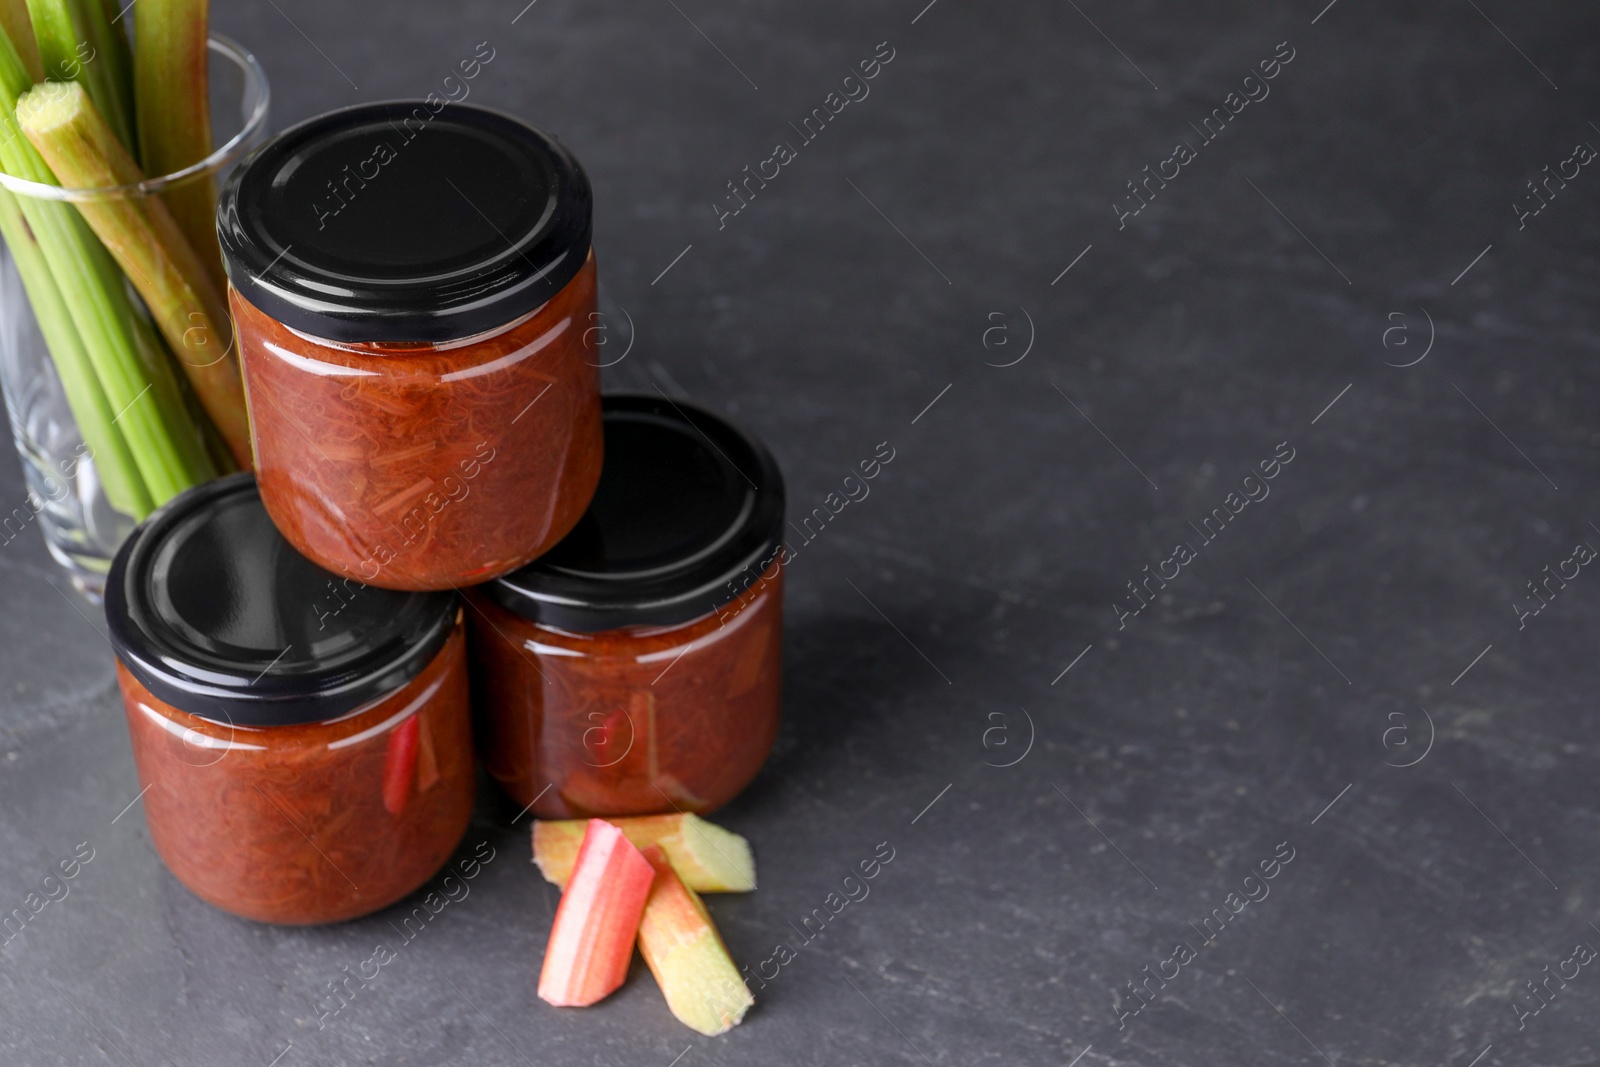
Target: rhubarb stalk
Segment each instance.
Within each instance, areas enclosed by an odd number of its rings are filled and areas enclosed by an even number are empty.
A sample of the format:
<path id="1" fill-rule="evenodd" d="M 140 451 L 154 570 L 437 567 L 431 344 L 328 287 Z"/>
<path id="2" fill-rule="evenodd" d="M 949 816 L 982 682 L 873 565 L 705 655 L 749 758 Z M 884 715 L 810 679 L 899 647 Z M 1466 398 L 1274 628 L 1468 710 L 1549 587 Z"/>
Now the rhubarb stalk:
<path id="1" fill-rule="evenodd" d="M 657 873 L 639 925 L 638 940 L 640 951 L 657 982 L 673 1015 L 691 1029 L 712 1037 L 736 1026 L 755 1001 L 698 895 L 680 879 L 661 846 L 649 846 L 642 854 Z"/>
<path id="2" fill-rule="evenodd" d="M 660 845 L 685 883 L 697 892 L 748 892 L 756 887 L 755 866 L 747 839 L 688 812 L 653 816 L 619 817 L 606 820 L 618 827 L 637 848 Z M 566 884 L 586 829 L 584 820 L 537 820 L 532 828 L 534 859 L 545 879 L 557 885 Z"/>
<path id="3" fill-rule="evenodd" d="M 111 507 L 125 514 L 141 517 L 153 509 L 153 504 L 127 443 L 115 424 L 116 413 L 111 409 L 95 375 L 93 365 L 34 233 L 28 226 L 14 194 L 0 190 L 0 232 L 10 250 L 42 334 L 56 364 L 58 376 L 73 417 L 91 452 L 95 470 Z M 70 472 L 56 471 L 54 477 L 66 477 Z"/>
<path id="4" fill-rule="evenodd" d="M 208 86 L 208 0 L 139 0 L 134 10 L 135 31 L 134 84 L 140 162 L 147 175 L 165 175 L 205 160 L 212 149 Z M 160 195 L 190 243 L 208 267 L 219 289 L 224 281 L 215 221 L 216 191 L 212 176 L 208 172 L 166 190 Z"/>
<path id="5" fill-rule="evenodd" d="M 94 63 L 101 65 L 101 70 L 93 73 L 104 80 L 122 119 L 128 128 L 123 142 L 130 152 L 136 151 L 138 145 L 135 106 L 132 55 L 125 23 L 119 24 L 123 13 L 117 0 L 73 0 L 75 18 L 94 54 Z M 99 97 L 94 95 L 94 85 L 90 84 L 91 97 L 99 104 Z M 121 128 L 116 126 L 120 138 L 124 136 Z M 164 172 L 147 170 L 147 173 L 159 174 Z"/>
<path id="6" fill-rule="evenodd" d="M 440 781 L 442 777 L 432 733 L 426 718 L 420 712 L 416 715 L 419 723 L 419 742 L 416 772 L 416 790 L 420 793 L 430 789 Z"/>
<path id="7" fill-rule="evenodd" d="M 115 52 L 97 0 L 26 0 L 41 56 L 45 77 L 56 81 L 82 83 L 123 145 L 130 146 L 135 143 L 131 102 L 131 86 L 124 81 L 126 69 L 119 70 Z M 64 184 L 76 184 L 62 176 Z"/>
<path id="8" fill-rule="evenodd" d="M 143 296 L 159 328 L 182 365 L 201 402 L 241 467 L 250 467 L 251 445 L 238 362 L 231 351 L 231 328 L 222 294 L 164 204 L 152 196 L 80 201 L 76 206 Z M 82 187 L 126 185 L 143 180 L 137 164 L 118 141 L 82 87 L 74 82 L 46 82 L 25 93 L 17 103 L 16 115 L 23 131 L 62 183 Z"/>
<path id="9" fill-rule="evenodd" d="M 575 866 L 559 904 L 547 946 L 537 994 L 549 1003 L 559 1006 L 587 1006 L 600 1000 L 620 986 L 626 978 L 640 918 L 657 871 L 616 827 L 598 819 L 589 821 Z"/>
<path id="10" fill-rule="evenodd" d="M 391 815 L 402 815 L 410 796 L 415 778 L 421 713 L 416 713 L 398 726 L 390 735 L 387 745 L 382 790 L 384 807 Z"/>
<path id="11" fill-rule="evenodd" d="M 30 84 L 44 80 L 43 66 L 26 0 L 0 0 L 0 27 L 12 43 L 27 73 Z"/>
<path id="12" fill-rule="evenodd" d="M 122 503 L 136 519 L 146 514 L 145 497 L 156 506 L 183 490 L 217 474 L 171 373 L 170 361 L 146 318 L 134 308 L 119 270 L 77 211 L 67 204 L 28 197 L 15 198 L 36 247 L 46 263 L 93 370 L 93 380 L 113 413 L 109 424 L 126 440 L 120 447 L 86 406 L 79 427 L 98 464 L 116 465 L 130 452 L 136 468 L 119 477 L 127 487 L 142 481 L 145 493 L 132 492 Z M 59 184 L 52 172 L 18 128 L 14 112 L 18 96 L 31 84 L 25 66 L 8 36 L 0 34 L 0 168 L 13 176 L 44 184 Z M 51 347 L 70 402 L 89 395 L 87 387 L 66 382 L 82 367 L 69 349 Z M 64 338 L 60 329 L 46 334 L 47 345 Z"/>

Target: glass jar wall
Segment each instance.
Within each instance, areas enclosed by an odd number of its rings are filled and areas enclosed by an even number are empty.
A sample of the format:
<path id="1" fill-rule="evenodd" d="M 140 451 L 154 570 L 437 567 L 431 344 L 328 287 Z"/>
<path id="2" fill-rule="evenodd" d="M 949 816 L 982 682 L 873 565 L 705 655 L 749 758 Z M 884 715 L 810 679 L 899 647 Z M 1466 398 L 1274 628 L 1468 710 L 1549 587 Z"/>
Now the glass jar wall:
<path id="1" fill-rule="evenodd" d="M 759 584 L 720 612 L 678 626 L 621 628 L 593 633 L 570 632 L 532 622 L 477 594 L 474 599 L 475 651 L 480 705 L 484 708 L 482 756 L 485 768 L 517 802 L 547 817 L 645 814 L 676 810 L 708 813 L 735 797 L 757 773 L 776 739 L 781 703 L 782 578 L 775 566 Z"/>
<path id="2" fill-rule="evenodd" d="M 372 707 L 331 722 L 253 728 L 215 722 L 186 712 L 155 697 L 123 666 L 118 672 L 136 762 L 152 841 L 172 873 L 199 897 L 224 910 L 258 921 L 288 924 L 326 923 L 371 913 L 411 893 L 444 864 L 463 835 L 474 797 L 463 636 L 458 631 L 421 675 Z"/>
<path id="3" fill-rule="evenodd" d="M 452 345 L 339 344 L 286 330 L 231 290 L 251 408 L 258 474 L 267 509 L 290 541 L 323 566 L 387 588 L 436 589 L 475 583 L 528 562 L 572 528 L 588 503 L 601 468 L 598 373 L 581 338 L 596 307 L 593 258 L 581 273 L 544 307 L 500 331 Z"/>

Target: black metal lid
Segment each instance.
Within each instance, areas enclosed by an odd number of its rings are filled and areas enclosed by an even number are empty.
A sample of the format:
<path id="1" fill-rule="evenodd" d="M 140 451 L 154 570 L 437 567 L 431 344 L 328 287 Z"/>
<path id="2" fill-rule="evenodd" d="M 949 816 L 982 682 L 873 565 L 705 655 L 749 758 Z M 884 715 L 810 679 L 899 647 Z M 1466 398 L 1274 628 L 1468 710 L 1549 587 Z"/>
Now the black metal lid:
<path id="1" fill-rule="evenodd" d="M 550 136 L 500 112 L 460 104 L 390 101 L 341 109 L 301 123 L 263 144 L 231 174 L 217 205 L 219 236 L 230 282 L 249 302 L 279 322 L 313 336 L 344 342 L 451 340 L 495 329 L 540 307 L 578 273 L 590 253 L 593 197 L 587 177 L 573 156 Z"/>
<path id="2" fill-rule="evenodd" d="M 192 715 L 237 725 L 274 726 L 326 721 L 388 694 L 416 677 L 440 650 L 453 628 L 458 606 L 454 593 L 404 593 L 348 582 L 305 559 L 283 539 L 262 506 L 254 477 L 247 472 L 210 482 L 181 493 L 146 519 L 118 550 L 109 575 L 104 604 L 113 647 L 126 668 L 157 698 Z"/>
<path id="3" fill-rule="evenodd" d="M 782 475 L 766 447 L 724 420 L 692 405 L 659 397 L 614 395 L 603 397 L 605 467 L 589 509 L 570 534 L 540 559 L 483 587 L 497 602 L 522 616 L 561 630 L 591 632 L 637 625 L 674 625 L 707 615 L 736 598 L 770 565 L 782 539 L 785 499 Z"/>

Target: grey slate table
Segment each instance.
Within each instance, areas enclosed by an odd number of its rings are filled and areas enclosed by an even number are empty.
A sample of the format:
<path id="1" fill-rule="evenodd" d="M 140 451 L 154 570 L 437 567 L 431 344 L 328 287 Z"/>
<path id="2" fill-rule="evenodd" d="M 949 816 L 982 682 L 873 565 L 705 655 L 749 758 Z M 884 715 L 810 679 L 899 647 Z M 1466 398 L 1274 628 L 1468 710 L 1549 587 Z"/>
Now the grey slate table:
<path id="1" fill-rule="evenodd" d="M 533 993 L 555 896 L 530 867 L 525 823 L 486 787 L 461 855 L 492 848 L 495 859 L 380 975 L 319 1029 L 317 1000 L 396 933 L 386 916 L 313 931 L 256 927 L 203 906 L 166 874 L 148 841 L 100 620 L 51 587 L 63 584 L 31 533 L 0 548 L 0 913 L 19 905 L 81 842 L 94 856 L 0 954 L 0 1060 L 7 1064 L 606 1064 L 1361 1064 L 1594 1064 L 1600 978 L 1578 945 L 1600 945 L 1596 715 L 1600 578 L 1577 545 L 1600 546 L 1596 289 L 1600 180 L 1577 145 L 1600 145 L 1595 9 L 1545 0 L 1237 3 L 707 3 L 702 0 L 498 0 L 370 5 L 278 1 L 220 6 L 216 25 L 260 52 L 274 84 L 276 127 L 348 102 L 453 91 L 444 79 L 485 41 L 495 56 L 470 84 L 471 100 L 525 115 L 567 141 L 594 179 L 601 274 L 635 334 L 607 387 L 668 391 L 726 411 L 770 441 L 788 475 L 797 550 L 788 574 L 786 726 L 767 771 L 721 818 L 755 842 L 762 888 L 710 903 L 735 957 L 769 977 L 745 1026 L 705 1040 L 675 1024 L 642 968 L 619 994 L 588 1012 L 547 1009 Z M 876 851 L 893 852 L 863 900 L 835 908 L 845 874 Z M 881 449 L 892 454 L 864 498 L 842 505 L 846 475 Z M 877 52 L 893 56 L 869 82 L 844 79 Z M 0 501 L 22 499 L 20 477 L 5 461 Z"/>

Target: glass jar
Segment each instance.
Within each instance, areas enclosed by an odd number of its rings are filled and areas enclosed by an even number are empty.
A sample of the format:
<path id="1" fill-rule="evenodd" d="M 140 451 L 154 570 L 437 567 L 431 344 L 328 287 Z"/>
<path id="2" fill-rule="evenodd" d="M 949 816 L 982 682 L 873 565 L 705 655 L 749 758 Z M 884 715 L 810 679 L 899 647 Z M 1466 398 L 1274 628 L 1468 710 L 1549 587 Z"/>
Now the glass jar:
<path id="1" fill-rule="evenodd" d="M 758 773 L 777 735 L 781 700 L 783 481 L 775 462 L 763 446 L 723 420 L 692 406 L 652 397 L 608 396 L 604 401 L 606 467 L 584 520 L 556 548 L 533 564 L 469 592 L 475 717 L 480 761 L 516 802 L 547 818 L 711 811 L 733 798 Z"/>
<path id="2" fill-rule="evenodd" d="M 402 590 L 437 590 L 484 581 L 528 563 L 560 540 L 582 516 L 599 477 L 602 447 L 590 185 L 576 160 L 549 136 L 506 116 L 474 106 L 395 102 L 346 108 L 296 126 L 266 144 L 230 177 L 219 204 L 219 230 L 229 276 L 262 500 L 289 542 L 322 566 L 367 584 Z"/>
<path id="3" fill-rule="evenodd" d="M 217 480 L 179 495 L 137 528 L 115 556 L 106 591 L 106 613 L 151 839 L 170 871 L 197 896 L 226 911 L 257 921 L 288 924 L 330 923 L 374 912 L 414 891 L 446 862 L 466 830 L 475 796 L 464 633 L 459 601 L 453 594 L 396 592 L 368 587 L 323 571 L 294 551 L 269 520 L 250 474 Z"/>

